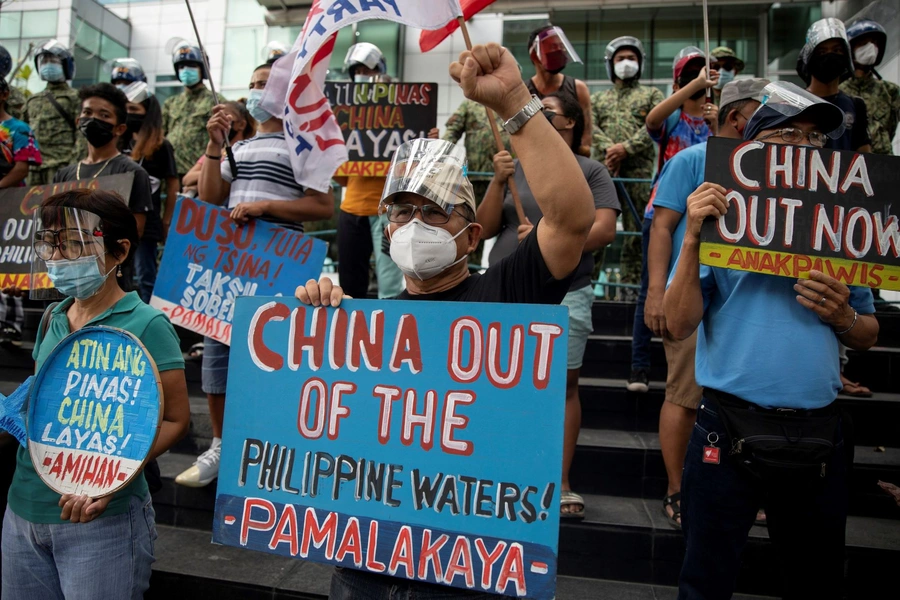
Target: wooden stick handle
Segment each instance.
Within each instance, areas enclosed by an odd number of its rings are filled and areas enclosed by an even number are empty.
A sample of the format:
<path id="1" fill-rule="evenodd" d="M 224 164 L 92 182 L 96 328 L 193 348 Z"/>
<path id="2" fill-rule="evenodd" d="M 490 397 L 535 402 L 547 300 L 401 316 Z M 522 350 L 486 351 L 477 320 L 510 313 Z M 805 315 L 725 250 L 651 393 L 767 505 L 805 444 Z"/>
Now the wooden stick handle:
<path id="1" fill-rule="evenodd" d="M 518 219 L 520 224 L 526 224 L 526 219 L 514 180 L 512 177 L 507 181 L 507 185 L 513 198 Z M 494 112 L 489 108 L 484 106 L 497 148 L 498 152 L 506 150 L 501 137 L 495 118 Z M 457 19 L 466 44 L 467 49 L 471 51 L 472 47 L 472 43 L 465 21 L 464 17 L 460 16 Z"/>

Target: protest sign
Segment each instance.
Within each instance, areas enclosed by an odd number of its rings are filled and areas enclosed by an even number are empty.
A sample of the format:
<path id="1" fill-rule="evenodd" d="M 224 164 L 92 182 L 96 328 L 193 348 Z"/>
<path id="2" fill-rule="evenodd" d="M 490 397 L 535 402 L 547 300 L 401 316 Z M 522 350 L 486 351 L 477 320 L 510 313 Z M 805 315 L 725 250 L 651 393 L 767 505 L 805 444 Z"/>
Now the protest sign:
<path id="1" fill-rule="evenodd" d="M 484 304 L 401 301 L 344 300 L 339 309 L 305 306 L 294 299 L 238 298 L 230 360 L 223 442 L 213 532 L 214 542 L 410 579 L 499 594 L 552 599 L 556 577 L 568 317 L 561 306 Z"/>
<path id="2" fill-rule="evenodd" d="M 170 228 L 150 304 L 166 313 L 172 323 L 226 344 L 230 343 L 235 298 L 242 296 L 265 295 L 270 296 L 293 295 L 295 288 L 311 278 L 319 279 L 327 249 L 325 242 L 259 219 L 252 219 L 245 225 L 240 225 L 231 219 L 229 210 L 186 197 L 180 197 L 175 206 L 175 216 Z"/>
<path id="3" fill-rule="evenodd" d="M 324 90 L 343 134 L 350 160 L 338 169 L 334 176 L 386 176 L 393 153 L 401 144 L 412 139 L 426 137 L 429 130 L 437 125 L 437 83 L 373 83 L 327 82 Z"/>
<path id="4" fill-rule="evenodd" d="M 28 406 L 26 426 L 29 452 L 35 469 L 45 484 L 58 493 L 98 497 L 110 494 L 127 485 L 143 466 L 157 437 L 164 401 L 159 374 L 152 358 L 137 337 L 124 330 L 102 326 L 84 327 L 69 335 L 55 347 L 38 372 Z"/>
<path id="5" fill-rule="evenodd" d="M 54 184 L 8 188 L 0 190 L 0 288 L 6 287 L 31 288 L 31 277 L 33 229 L 32 214 L 44 199 L 61 192 L 82 188 L 107 190 L 117 193 L 127 201 L 130 196 L 134 173 L 121 174 Z M 38 287 L 53 287 L 47 279 Z"/>
<path id="6" fill-rule="evenodd" d="M 894 199 L 900 179 L 900 157 L 820 149 L 813 147 L 711 138 L 708 143 L 705 179 L 727 188 L 728 213 L 717 220 L 707 220 L 702 226 L 700 260 L 706 265 L 796 278 L 808 278 L 810 270 L 818 270 L 847 285 L 900 290 L 900 231 Z"/>

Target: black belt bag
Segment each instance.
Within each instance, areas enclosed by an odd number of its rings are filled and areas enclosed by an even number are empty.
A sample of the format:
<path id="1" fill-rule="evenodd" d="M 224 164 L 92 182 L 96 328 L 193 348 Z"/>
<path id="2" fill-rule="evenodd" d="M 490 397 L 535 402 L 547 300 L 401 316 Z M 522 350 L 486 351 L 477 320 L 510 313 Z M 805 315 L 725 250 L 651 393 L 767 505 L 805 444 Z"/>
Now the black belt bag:
<path id="1" fill-rule="evenodd" d="M 759 479 L 772 480 L 809 481 L 824 478 L 834 454 L 836 444 L 840 434 L 840 417 L 832 406 L 814 410 L 766 409 L 742 400 L 732 395 L 706 388 L 703 395 L 717 405 L 719 416 L 731 440 L 731 449 L 726 448 L 733 461 L 750 474 Z"/>

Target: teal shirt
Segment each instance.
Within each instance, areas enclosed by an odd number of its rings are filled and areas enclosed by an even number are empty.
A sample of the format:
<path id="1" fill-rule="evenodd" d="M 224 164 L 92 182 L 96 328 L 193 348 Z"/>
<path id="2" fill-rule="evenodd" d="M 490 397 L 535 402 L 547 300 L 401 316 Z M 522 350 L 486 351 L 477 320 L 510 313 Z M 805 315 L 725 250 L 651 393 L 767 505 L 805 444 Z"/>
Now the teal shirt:
<path id="1" fill-rule="evenodd" d="M 87 325 L 100 325 L 124 329 L 139 338 L 156 364 L 159 372 L 185 368 L 178 338 L 173 327 L 164 313 L 143 303 L 136 292 L 131 292 L 106 311 L 90 321 Z M 8 495 L 8 506 L 18 516 L 32 523 L 57 524 L 69 522 L 60 520 L 59 495 L 43 483 L 33 467 L 28 449 L 20 447 L 17 453 L 17 466 Z M 66 312 L 75 300 L 68 298 L 54 307 L 49 316 L 46 337 L 39 331 L 33 354 L 37 373 L 55 346 L 71 332 Z M 133 479 L 126 487 L 116 493 L 101 517 L 118 515 L 127 511 L 130 497 L 134 495 L 143 497 L 149 493 L 145 478 L 141 475 Z"/>

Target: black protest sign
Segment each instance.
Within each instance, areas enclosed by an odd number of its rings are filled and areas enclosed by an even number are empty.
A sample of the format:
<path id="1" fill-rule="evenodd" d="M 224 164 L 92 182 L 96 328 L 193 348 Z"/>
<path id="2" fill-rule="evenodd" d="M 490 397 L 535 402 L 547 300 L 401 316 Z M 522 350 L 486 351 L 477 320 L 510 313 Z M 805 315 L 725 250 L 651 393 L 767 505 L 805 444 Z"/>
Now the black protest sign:
<path id="1" fill-rule="evenodd" d="M 722 218 L 705 221 L 701 233 L 701 263 L 713 266 L 795 278 L 808 278 L 810 270 L 820 271 L 848 285 L 900 290 L 900 225 L 894 201 L 900 181 L 900 157 L 821 149 L 805 146 L 712 138 L 708 143 L 705 180 L 723 186 L 727 189 L 728 211 Z"/>
<path id="2" fill-rule="evenodd" d="M 0 288 L 9 287 L 30 288 L 30 272 L 32 260 L 32 214 L 44 199 L 59 193 L 81 188 L 93 189 L 101 189 L 117 193 L 127 202 L 130 195 L 134 176 L 132 172 L 103 177 L 37 186 L 25 186 L 0 190 Z"/>
<path id="3" fill-rule="evenodd" d="M 412 139 L 426 137 L 429 130 L 437 125 L 437 97 L 438 85 L 434 83 L 373 83 L 327 82 L 324 90 L 343 133 L 350 160 L 339 168 L 334 176 L 386 176 L 393 153 L 401 144 Z"/>

